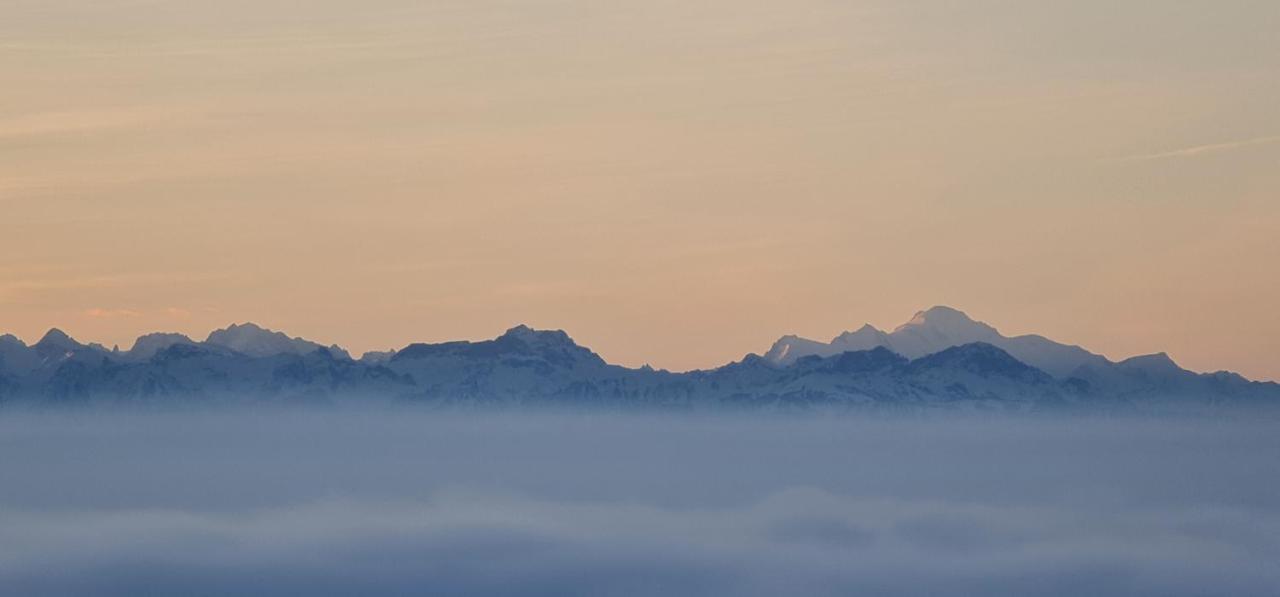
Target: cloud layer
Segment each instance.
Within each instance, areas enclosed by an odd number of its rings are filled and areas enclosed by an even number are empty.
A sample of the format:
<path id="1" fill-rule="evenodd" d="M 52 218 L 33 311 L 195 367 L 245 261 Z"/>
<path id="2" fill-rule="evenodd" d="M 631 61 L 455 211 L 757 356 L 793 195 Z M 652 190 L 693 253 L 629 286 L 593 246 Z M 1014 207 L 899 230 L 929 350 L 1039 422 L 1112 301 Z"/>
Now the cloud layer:
<path id="1" fill-rule="evenodd" d="M 0 593 L 31 595 L 243 594 L 700 595 L 854 594 L 1119 595 L 1263 595 L 1280 581 L 1280 512 L 1275 455 L 1279 441 L 1261 424 L 1134 421 L 969 421 L 735 420 L 587 417 L 300 416 L 275 414 L 123 417 L 39 416 L 0 420 L 0 528 Z"/>

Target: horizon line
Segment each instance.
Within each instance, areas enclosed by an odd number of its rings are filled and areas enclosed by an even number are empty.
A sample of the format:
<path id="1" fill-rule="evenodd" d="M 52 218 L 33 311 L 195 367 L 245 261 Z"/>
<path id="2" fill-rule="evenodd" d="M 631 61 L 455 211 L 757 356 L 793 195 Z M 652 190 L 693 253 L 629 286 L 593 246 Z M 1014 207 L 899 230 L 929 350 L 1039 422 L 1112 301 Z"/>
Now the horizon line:
<path id="1" fill-rule="evenodd" d="M 354 360 L 358 361 L 371 354 L 401 351 L 411 346 L 464 342 L 475 343 L 495 340 L 511 332 L 522 328 L 537 332 L 557 332 L 565 334 L 573 344 L 599 355 L 595 350 L 586 345 L 580 343 L 564 328 L 540 328 L 524 323 L 515 323 L 496 336 L 473 339 L 448 339 L 436 341 L 410 341 L 402 346 L 379 350 L 364 350 L 354 357 L 350 350 L 338 342 L 325 343 L 301 336 L 295 336 L 281 329 L 266 326 L 250 320 L 232 322 L 210 330 L 202 340 L 185 333 L 169 331 L 152 331 L 138 335 L 129 349 L 122 349 L 118 343 L 109 348 L 103 343 L 78 339 L 57 326 L 52 326 L 34 342 L 29 342 L 16 334 L 0 330 L 0 338 L 7 336 L 14 338 L 28 348 L 35 346 L 56 332 L 83 346 L 96 346 L 110 353 L 129 353 L 138 348 L 138 341 L 147 337 L 159 335 L 175 335 L 197 344 L 207 344 L 214 333 L 240 327 L 252 327 L 267 333 L 281 335 L 291 340 L 299 340 L 313 344 L 325 349 L 338 348 Z M 1165 350 L 1139 354 L 1117 359 L 1100 354 L 1079 345 L 1062 343 L 1037 333 L 1021 334 L 1014 336 L 1006 336 L 996 327 L 968 315 L 964 310 L 940 304 L 916 312 L 907 322 L 896 327 L 894 331 L 903 328 L 921 315 L 938 310 L 957 312 L 973 323 L 991 327 L 1002 338 L 1038 337 L 1060 345 L 1080 349 L 1101 357 L 1111 363 L 1116 364 L 1141 358 L 1163 356 L 1180 369 L 1201 375 L 1209 375 L 1227 373 L 1241 376 L 1250 381 L 1261 383 L 1280 383 L 1277 379 L 1247 377 L 1233 370 L 1199 371 L 1184 368 Z M 682 373 L 711 370 L 742 361 L 753 356 L 765 359 L 768 352 L 747 351 L 741 358 L 717 365 L 674 370 L 661 367 L 654 368 L 647 362 L 634 368 L 645 368 Z M 792 338 L 829 345 L 842 334 L 850 331 L 845 330 L 828 341 L 815 340 L 796 334 L 783 334 L 773 344 Z M 892 333 L 865 322 L 859 329 L 868 327 L 882 333 Z M 976 341 L 952 345 L 954 347 L 975 344 L 991 344 L 987 342 Z"/>

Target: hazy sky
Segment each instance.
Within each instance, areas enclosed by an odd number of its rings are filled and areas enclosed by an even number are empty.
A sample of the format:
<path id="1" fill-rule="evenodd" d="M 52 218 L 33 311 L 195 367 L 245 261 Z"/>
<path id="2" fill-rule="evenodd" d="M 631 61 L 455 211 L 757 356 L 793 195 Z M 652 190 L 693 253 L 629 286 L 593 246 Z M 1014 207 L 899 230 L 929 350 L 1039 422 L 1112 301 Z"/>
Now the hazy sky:
<path id="1" fill-rule="evenodd" d="M 246 320 L 360 351 L 442 339 L 491 337 L 517 322 L 564 329 L 611 361 L 682 369 L 722 364 L 790 332 L 824 339 L 867 322 L 890 328 L 931 304 L 950 304 L 1011 333 L 1037 332 L 1118 358 L 1165 349 L 1184 366 L 1280 379 L 1280 3 L 1270 0 L 867 2 L 335 1 L 0 0 L 0 329 L 33 341 L 55 324 L 82 339 L 127 346 L 143 331 L 172 330 L 203 337 L 211 328 Z"/>

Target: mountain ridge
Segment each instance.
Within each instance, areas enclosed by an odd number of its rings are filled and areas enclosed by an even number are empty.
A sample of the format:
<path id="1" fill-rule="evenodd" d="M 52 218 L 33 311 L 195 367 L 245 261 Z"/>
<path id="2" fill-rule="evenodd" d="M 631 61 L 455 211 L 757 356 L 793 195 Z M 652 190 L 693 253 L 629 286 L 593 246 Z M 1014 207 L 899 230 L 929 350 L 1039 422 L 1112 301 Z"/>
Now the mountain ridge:
<path id="1" fill-rule="evenodd" d="M 1060 379 L 1068 379 L 1081 365 L 1106 363 L 1106 358 L 1077 346 L 1055 342 L 1039 335 L 1004 336 L 993 326 L 973 319 L 960 310 L 944 306 L 936 306 L 917 312 L 910 320 L 889 332 L 884 332 L 866 323 L 856 331 L 839 333 L 831 342 L 825 343 L 793 335 L 783 336 L 766 353 L 766 357 L 783 364 L 811 354 L 827 356 L 848 350 L 882 346 L 910 358 L 927 355 L 954 346 L 978 342 L 999 346 L 1021 360 L 1046 371 Z"/>
<path id="2" fill-rule="evenodd" d="M 143 335 L 126 352 L 83 343 L 54 328 L 31 347 L 12 335 L 0 336 L 0 404 L 243 402 L 321 403 L 374 400 L 442 405 L 556 405 L 586 407 L 705 409 L 710 408 L 821 409 L 913 411 L 939 409 L 1021 411 L 1072 409 L 1105 410 L 1158 410 L 1280 404 L 1280 385 L 1252 381 L 1230 372 L 1196 373 L 1183 369 L 1166 354 L 1141 355 L 1115 363 L 1092 353 L 1068 374 L 1050 372 L 1030 361 L 1066 346 L 1038 336 L 1008 337 L 954 309 L 938 307 L 921 312 L 889 334 L 867 325 L 823 343 L 785 335 L 766 355 L 749 354 L 742 359 L 713 369 L 679 372 L 613 365 L 560 330 L 539 330 L 520 324 L 489 340 L 410 344 L 400 349 L 353 358 L 347 351 L 247 323 L 213 331 L 204 342 L 168 332 Z"/>

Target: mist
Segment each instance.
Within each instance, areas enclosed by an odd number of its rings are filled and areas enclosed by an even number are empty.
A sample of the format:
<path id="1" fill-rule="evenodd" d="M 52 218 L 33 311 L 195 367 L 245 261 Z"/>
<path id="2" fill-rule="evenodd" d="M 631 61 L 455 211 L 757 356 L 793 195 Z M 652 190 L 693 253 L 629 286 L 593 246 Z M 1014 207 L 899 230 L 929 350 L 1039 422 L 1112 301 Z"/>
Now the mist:
<path id="1" fill-rule="evenodd" d="M 947 417 L 917 418 L 390 412 L 0 413 L 0 595 L 464 594 L 475 595 L 937 595 L 1264 595 L 1280 584 L 1280 447 L 1274 420 L 1223 419 Z"/>

